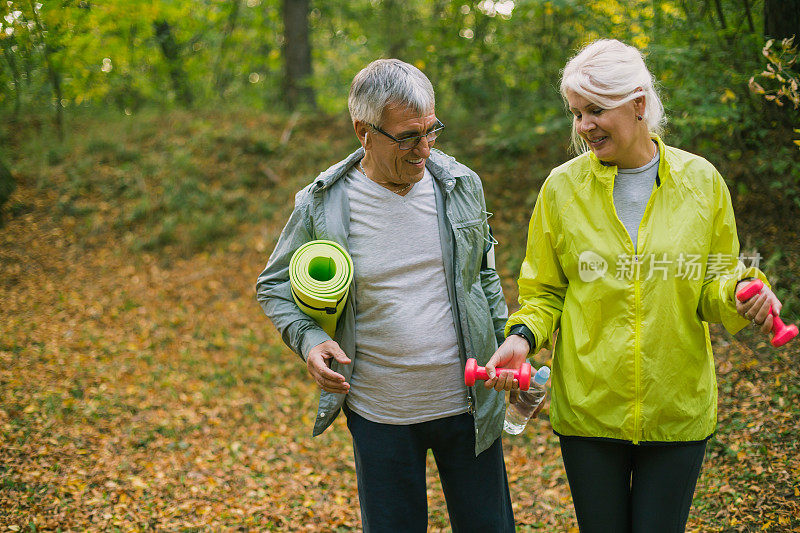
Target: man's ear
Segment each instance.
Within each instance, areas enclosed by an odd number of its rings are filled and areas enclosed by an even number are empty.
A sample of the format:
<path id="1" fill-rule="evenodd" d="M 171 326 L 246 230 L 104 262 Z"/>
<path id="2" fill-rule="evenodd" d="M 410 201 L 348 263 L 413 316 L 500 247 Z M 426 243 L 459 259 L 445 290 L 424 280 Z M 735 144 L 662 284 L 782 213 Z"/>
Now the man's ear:
<path id="1" fill-rule="evenodd" d="M 354 121 L 354 129 L 357 136 L 360 142 L 365 149 L 367 149 L 370 142 L 370 137 L 368 134 L 369 130 L 369 126 L 365 123 L 360 121 Z"/>

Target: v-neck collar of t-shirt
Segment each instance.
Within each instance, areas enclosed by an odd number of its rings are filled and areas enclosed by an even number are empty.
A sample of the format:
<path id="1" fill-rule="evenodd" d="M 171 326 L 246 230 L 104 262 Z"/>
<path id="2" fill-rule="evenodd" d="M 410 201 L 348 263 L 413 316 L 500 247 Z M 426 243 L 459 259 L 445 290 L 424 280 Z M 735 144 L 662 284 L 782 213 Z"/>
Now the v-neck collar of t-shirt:
<path id="1" fill-rule="evenodd" d="M 415 183 L 405 195 L 398 194 L 381 185 L 369 178 L 356 167 L 352 167 L 356 178 L 373 190 L 378 192 L 381 196 L 389 201 L 407 202 L 418 195 L 427 186 L 427 182 L 431 180 L 431 175 L 426 167 L 423 177 L 419 182 Z"/>

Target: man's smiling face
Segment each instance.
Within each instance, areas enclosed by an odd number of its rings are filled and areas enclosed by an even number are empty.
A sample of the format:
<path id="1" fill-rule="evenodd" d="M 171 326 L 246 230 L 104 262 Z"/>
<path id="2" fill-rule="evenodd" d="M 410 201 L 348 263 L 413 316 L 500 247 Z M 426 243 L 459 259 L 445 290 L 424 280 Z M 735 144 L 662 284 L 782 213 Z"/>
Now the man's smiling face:
<path id="1" fill-rule="evenodd" d="M 366 154 L 365 165 L 369 165 L 369 178 L 379 183 L 387 183 L 397 186 L 419 182 L 424 175 L 425 163 L 430 154 L 432 143 L 422 138 L 416 146 L 407 150 L 400 149 L 398 143 L 370 127 L 365 144 Z M 382 129 L 397 139 L 402 139 L 426 134 L 439 123 L 434 111 L 422 116 L 411 109 L 391 106 L 384 111 Z"/>

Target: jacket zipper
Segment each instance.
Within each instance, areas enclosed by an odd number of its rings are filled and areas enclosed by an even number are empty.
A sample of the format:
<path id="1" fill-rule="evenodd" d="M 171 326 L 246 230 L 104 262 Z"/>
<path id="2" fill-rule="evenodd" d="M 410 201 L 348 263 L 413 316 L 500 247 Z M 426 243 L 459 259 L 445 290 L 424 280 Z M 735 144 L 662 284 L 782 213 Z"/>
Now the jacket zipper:
<path id="1" fill-rule="evenodd" d="M 634 256 L 635 270 L 634 270 L 636 278 L 634 282 L 635 292 L 635 304 L 634 308 L 635 318 L 635 341 L 634 364 L 635 390 L 634 417 L 634 426 L 633 443 L 638 444 L 640 439 L 641 427 L 641 366 L 640 331 L 641 323 L 640 319 L 641 299 L 641 291 L 639 275 L 640 267 L 638 251 Z"/>
<path id="2" fill-rule="evenodd" d="M 633 258 L 634 292 L 634 403 L 633 407 L 634 421 L 633 434 L 631 439 L 634 444 L 638 444 L 639 440 L 641 403 L 640 396 L 640 374 L 639 313 L 640 297 L 639 274 L 639 253 L 627 229 L 620 219 L 615 206 L 613 198 L 613 193 L 616 174 L 612 180 L 611 186 L 608 190 L 609 200 L 612 206 L 614 216 L 625 237 L 623 239 L 626 251 Z"/>
<path id="3" fill-rule="evenodd" d="M 641 236 L 643 235 L 643 226 L 648 217 L 652 207 L 653 199 L 659 189 L 658 184 L 648 200 L 648 201 L 638 229 L 637 240 L 634 257 L 636 277 L 634 286 L 635 288 L 635 355 L 634 362 L 635 384 L 634 427 L 633 443 L 637 444 L 641 441 L 642 425 L 642 406 L 641 391 L 642 387 L 641 340 L 641 265 L 640 261 L 643 244 Z"/>
<path id="4" fill-rule="evenodd" d="M 655 191 L 654 190 L 647 202 L 646 208 L 639 226 L 639 230 L 637 234 L 637 243 L 633 243 L 627 230 L 617 214 L 613 199 L 614 180 L 613 179 L 609 194 L 615 217 L 631 245 L 627 247 L 629 251 L 634 251 L 633 257 L 634 263 L 634 369 L 634 424 L 632 440 L 633 444 L 639 444 L 642 430 L 641 411 L 641 293 L 640 270 L 641 272 L 640 253 L 642 247 L 639 241 L 642 234 L 642 225 L 647 218 L 652 206 L 652 202 Z"/>

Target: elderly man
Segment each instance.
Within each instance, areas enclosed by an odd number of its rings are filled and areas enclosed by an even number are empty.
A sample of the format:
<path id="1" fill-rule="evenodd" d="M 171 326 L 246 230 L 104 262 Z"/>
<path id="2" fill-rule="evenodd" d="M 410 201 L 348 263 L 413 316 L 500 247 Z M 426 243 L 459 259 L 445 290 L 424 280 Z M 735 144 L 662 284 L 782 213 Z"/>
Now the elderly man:
<path id="1" fill-rule="evenodd" d="M 411 532 L 427 530 L 426 451 L 433 451 L 454 531 L 514 531 L 514 525 L 500 436 L 504 415 L 503 393 L 481 387 L 465 387 L 463 373 L 467 356 L 485 363 L 502 341 L 507 312 L 499 277 L 484 252 L 491 241 L 480 178 L 472 171 L 432 146 L 444 127 L 435 114 L 434 89 L 426 76 L 412 65 L 391 59 L 374 61 L 355 76 L 349 93 L 349 110 L 361 148 L 327 170 L 296 195 L 294 209 L 257 284 L 257 298 L 288 346 L 305 360 L 309 372 L 322 390 L 313 435 L 322 433 L 343 409 L 352 436 L 363 527 L 366 532 Z M 291 256 L 298 247 L 315 238 L 336 241 L 352 254 L 355 278 L 333 340 L 314 321 L 302 313 L 291 297 L 288 268 Z"/>

